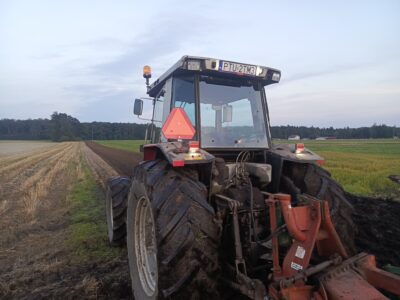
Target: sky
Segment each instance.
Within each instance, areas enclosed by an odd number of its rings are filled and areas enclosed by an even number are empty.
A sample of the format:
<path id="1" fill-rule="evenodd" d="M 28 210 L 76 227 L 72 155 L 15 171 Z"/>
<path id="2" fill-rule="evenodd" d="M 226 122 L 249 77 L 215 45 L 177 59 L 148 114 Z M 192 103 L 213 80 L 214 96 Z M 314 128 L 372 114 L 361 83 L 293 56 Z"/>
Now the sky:
<path id="1" fill-rule="evenodd" d="M 205 56 L 273 67 L 282 70 L 281 83 L 266 87 L 272 125 L 298 125 L 328 127 L 351 127 L 370 126 L 375 123 L 400 126 L 400 1 L 175 1 L 104 1 L 98 0 L 70 1 L 10 1 L 0 0 L 0 118 L 48 118 L 55 111 L 68 113 L 81 121 L 140 122 L 132 113 L 134 99 L 145 96 L 146 90 L 141 68 L 146 64 L 152 67 L 154 80 L 185 54 Z"/>

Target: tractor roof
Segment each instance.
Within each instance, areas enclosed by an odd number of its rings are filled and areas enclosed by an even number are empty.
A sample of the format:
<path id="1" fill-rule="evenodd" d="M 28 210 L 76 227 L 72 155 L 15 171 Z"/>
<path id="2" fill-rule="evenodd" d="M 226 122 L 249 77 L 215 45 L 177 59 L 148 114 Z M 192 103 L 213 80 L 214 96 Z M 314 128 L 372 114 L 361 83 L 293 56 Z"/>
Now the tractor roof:
<path id="1" fill-rule="evenodd" d="M 262 82 L 263 86 L 279 82 L 281 73 L 279 70 L 263 66 L 239 63 L 226 60 L 202 57 L 190 56 L 183 56 L 181 59 L 149 86 L 148 93 L 150 96 L 155 97 L 167 79 L 172 76 L 181 74 L 196 73 L 215 76 L 226 77 L 232 79 L 243 79 Z"/>

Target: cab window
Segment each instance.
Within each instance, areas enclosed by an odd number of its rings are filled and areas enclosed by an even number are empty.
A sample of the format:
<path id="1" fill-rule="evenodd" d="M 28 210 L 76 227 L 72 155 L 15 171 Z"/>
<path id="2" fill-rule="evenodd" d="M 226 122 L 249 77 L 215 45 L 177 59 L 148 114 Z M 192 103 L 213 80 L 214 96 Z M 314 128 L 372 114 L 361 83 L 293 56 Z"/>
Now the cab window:
<path id="1" fill-rule="evenodd" d="M 152 143 L 158 143 L 160 142 L 161 134 L 161 130 L 163 119 L 163 111 L 165 99 L 165 88 L 162 88 L 158 96 L 154 99 L 153 120 L 152 125 L 150 128 L 151 139 Z"/>
<path id="2" fill-rule="evenodd" d="M 194 80 L 194 76 L 184 76 L 180 77 L 175 77 L 173 82 L 172 93 L 172 98 L 173 102 L 172 103 L 173 107 L 183 108 L 185 111 L 193 126 L 197 125 L 196 124 L 195 111 L 195 97 Z"/>

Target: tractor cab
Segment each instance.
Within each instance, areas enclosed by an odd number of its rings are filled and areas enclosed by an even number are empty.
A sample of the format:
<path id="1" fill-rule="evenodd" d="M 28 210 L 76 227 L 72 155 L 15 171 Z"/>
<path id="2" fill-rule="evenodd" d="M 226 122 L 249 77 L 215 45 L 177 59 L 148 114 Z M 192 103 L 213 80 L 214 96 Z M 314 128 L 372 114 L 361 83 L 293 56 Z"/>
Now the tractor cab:
<path id="1" fill-rule="evenodd" d="M 173 140 L 162 129 L 172 111 L 176 108 L 183 110 L 194 130 L 194 135 L 190 140 L 198 141 L 202 149 L 213 150 L 234 150 L 268 149 L 271 145 L 271 139 L 267 103 L 264 88 L 267 85 L 279 82 L 281 74 L 279 70 L 257 65 L 246 64 L 211 58 L 184 56 L 157 80 L 150 84 L 151 71 L 147 65 L 144 69 L 144 76 L 147 82 L 147 92 L 153 102 L 152 125 L 148 128 L 147 137 L 152 143 L 166 142 Z M 144 104 L 140 98 L 135 101 L 135 114 L 140 115 Z M 175 131 L 179 131 L 179 126 Z"/>

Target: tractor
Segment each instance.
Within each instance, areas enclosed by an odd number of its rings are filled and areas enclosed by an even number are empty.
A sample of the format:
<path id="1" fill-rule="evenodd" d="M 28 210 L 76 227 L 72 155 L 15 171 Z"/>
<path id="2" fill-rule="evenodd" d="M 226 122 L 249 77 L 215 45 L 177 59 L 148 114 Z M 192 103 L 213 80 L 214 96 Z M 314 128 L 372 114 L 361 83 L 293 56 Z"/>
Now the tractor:
<path id="1" fill-rule="evenodd" d="M 400 277 L 377 268 L 374 256 L 364 253 L 356 254 L 354 239 L 356 232 L 352 219 L 352 206 L 346 199 L 344 191 L 321 166 L 325 160 L 299 143 L 292 145 L 273 145 L 265 87 L 280 82 L 281 72 L 273 68 L 218 59 L 189 56 L 184 56 L 159 78 L 150 84 L 151 70 L 149 66 L 144 67 L 148 98 L 134 100 L 134 114 L 141 118 L 145 99 L 152 101 L 152 117 L 146 131 L 146 141 L 142 147 L 143 161 L 134 168 L 132 177 L 118 177 L 110 179 L 107 190 L 106 207 L 109 240 L 112 245 L 127 245 L 129 265 L 133 295 L 137 299 L 381 299 L 400 294 Z"/>

